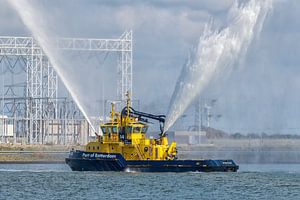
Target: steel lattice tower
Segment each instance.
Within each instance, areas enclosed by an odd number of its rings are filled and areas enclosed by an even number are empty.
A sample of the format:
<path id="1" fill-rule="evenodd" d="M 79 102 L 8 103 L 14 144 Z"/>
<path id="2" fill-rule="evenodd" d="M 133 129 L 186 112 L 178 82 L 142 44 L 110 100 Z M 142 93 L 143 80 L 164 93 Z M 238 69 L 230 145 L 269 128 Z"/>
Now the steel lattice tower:
<path id="1" fill-rule="evenodd" d="M 53 139 L 54 135 L 50 133 L 49 124 L 53 123 L 57 121 L 62 124 L 66 124 L 67 116 L 64 114 L 57 115 L 62 109 L 65 113 L 67 109 L 75 109 L 74 106 L 68 105 L 66 100 L 62 100 L 64 106 L 58 105 L 58 99 L 57 95 L 58 87 L 58 78 L 47 57 L 42 50 L 35 39 L 31 37 L 20 37 L 0 36 L 0 63 L 12 72 L 12 76 L 14 76 L 17 64 L 21 66 L 22 70 L 26 75 L 23 94 L 18 91 L 13 91 L 21 84 L 10 84 L 4 92 L 4 87 L 8 86 L 3 84 L 3 95 L 1 99 L 2 115 L 8 112 L 9 120 L 13 121 L 14 129 L 14 142 L 17 136 L 25 138 L 27 143 L 34 144 L 41 144 Z M 59 38 L 56 45 L 58 49 L 69 51 L 107 52 L 114 52 L 118 53 L 118 60 L 117 69 L 118 77 L 117 96 L 118 100 L 125 101 L 125 94 L 128 90 L 132 94 L 132 31 L 126 31 L 117 39 L 97 39 L 75 38 Z M 64 130 L 58 130 L 56 135 L 58 143 L 66 143 L 66 139 L 61 139 L 70 125 L 64 125 Z M 77 137 L 73 142 L 79 142 Z M 12 95 L 8 96 L 9 90 Z"/>

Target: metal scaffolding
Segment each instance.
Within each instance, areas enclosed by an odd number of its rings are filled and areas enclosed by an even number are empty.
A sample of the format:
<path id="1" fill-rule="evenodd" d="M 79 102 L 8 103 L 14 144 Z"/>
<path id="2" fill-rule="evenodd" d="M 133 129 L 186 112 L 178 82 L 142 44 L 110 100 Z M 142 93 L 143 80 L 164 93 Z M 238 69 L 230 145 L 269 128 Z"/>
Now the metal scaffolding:
<path id="1" fill-rule="evenodd" d="M 117 71 L 118 75 L 117 96 L 118 100 L 125 101 L 126 97 L 125 95 L 128 90 L 133 97 L 132 84 L 132 31 L 125 31 L 119 39 L 94 39 L 72 38 L 59 38 L 57 41 L 57 48 L 62 50 L 83 51 L 92 51 L 117 52 L 119 56 L 118 60 L 118 64 Z"/>
<path id="2" fill-rule="evenodd" d="M 73 101 L 57 97 L 58 87 L 58 78 L 50 62 L 34 38 L 30 37 L 6 37 L 0 37 L 0 73 L 2 88 L 2 92 L 0 116 L 0 142 L 6 142 L 7 138 L 12 137 L 14 142 L 19 142 L 33 144 L 56 143 L 54 144 L 84 143 L 88 139 L 89 133 L 89 128 L 85 120 Z M 132 95 L 132 31 L 126 31 L 117 39 L 93 39 L 71 38 L 60 38 L 56 40 L 56 48 L 67 51 L 74 51 L 117 52 L 119 56 L 118 63 L 118 86 L 117 97 L 121 100 L 125 100 L 125 92 L 130 91 Z M 15 79 L 22 80 L 20 83 L 15 83 Z"/>

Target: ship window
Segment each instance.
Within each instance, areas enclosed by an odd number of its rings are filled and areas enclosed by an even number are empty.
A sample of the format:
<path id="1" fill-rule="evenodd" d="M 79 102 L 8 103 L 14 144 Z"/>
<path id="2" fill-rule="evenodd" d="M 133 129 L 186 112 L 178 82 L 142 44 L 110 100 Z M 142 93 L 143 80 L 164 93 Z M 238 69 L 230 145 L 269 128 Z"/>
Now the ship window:
<path id="1" fill-rule="evenodd" d="M 106 127 L 101 127 L 103 134 L 106 134 Z"/>
<path id="2" fill-rule="evenodd" d="M 126 134 L 131 134 L 132 132 L 132 127 L 130 126 L 126 127 L 125 130 Z"/>
<path id="3" fill-rule="evenodd" d="M 111 133 L 111 127 L 107 127 L 107 131 L 110 136 Z"/>
<path id="4" fill-rule="evenodd" d="M 115 126 L 112 127 L 112 132 L 114 133 L 118 133 L 118 128 Z"/>
<path id="5" fill-rule="evenodd" d="M 149 127 L 146 126 L 142 127 L 142 133 L 146 133 L 148 128 Z"/>
<path id="6" fill-rule="evenodd" d="M 133 129 L 133 133 L 140 133 L 141 129 L 140 127 L 134 127 Z"/>

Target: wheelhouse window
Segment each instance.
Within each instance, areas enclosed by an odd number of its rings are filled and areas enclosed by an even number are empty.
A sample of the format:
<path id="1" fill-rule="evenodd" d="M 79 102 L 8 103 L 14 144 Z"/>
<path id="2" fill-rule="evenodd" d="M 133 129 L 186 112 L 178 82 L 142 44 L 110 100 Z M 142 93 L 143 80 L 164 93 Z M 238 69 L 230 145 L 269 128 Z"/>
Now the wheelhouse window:
<path id="1" fill-rule="evenodd" d="M 127 126 L 125 129 L 126 134 L 131 134 L 132 132 L 132 127 L 131 126 Z"/>
<path id="2" fill-rule="evenodd" d="M 141 129 L 141 127 L 133 127 L 133 133 L 140 133 Z"/>
<path id="3" fill-rule="evenodd" d="M 142 127 L 142 133 L 146 133 L 148 128 L 149 127 L 146 126 Z"/>
<path id="4" fill-rule="evenodd" d="M 107 133 L 110 135 L 112 132 L 112 128 L 111 127 L 107 127 Z"/>
<path id="5" fill-rule="evenodd" d="M 103 134 L 106 134 L 106 127 L 101 127 Z"/>
<path id="6" fill-rule="evenodd" d="M 118 127 L 117 126 L 113 126 L 112 129 L 112 133 L 117 134 L 118 134 Z"/>

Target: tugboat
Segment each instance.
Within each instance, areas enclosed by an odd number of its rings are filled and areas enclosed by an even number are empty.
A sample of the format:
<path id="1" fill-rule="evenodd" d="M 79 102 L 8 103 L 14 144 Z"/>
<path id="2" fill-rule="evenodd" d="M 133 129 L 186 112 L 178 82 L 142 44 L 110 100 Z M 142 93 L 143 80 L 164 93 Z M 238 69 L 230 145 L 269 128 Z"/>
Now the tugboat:
<path id="1" fill-rule="evenodd" d="M 181 160 L 177 159 L 177 154 L 176 141 L 169 144 L 167 136 L 163 129 L 165 119 L 165 115 L 155 115 L 137 111 L 132 108 L 129 95 L 127 92 L 127 104 L 121 112 L 116 112 L 114 103 L 112 103 L 110 122 L 101 125 L 103 136 L 97 135 L 96 141 L 90 142 L 85 146 L 85 151 L 79 150 L 74 150 L 70 151 L 69 157 L 64 159 L 73 171 L 110 171 L 145 172 L 236 172 L 240 167 L 232 160 L 214 160 L 210 159 L 192 160 Z M 157 138 L 148 138 L 146 134 L 149 124 L 148 119 L 157 120 L 160 124 L 160 133 Z"/>

